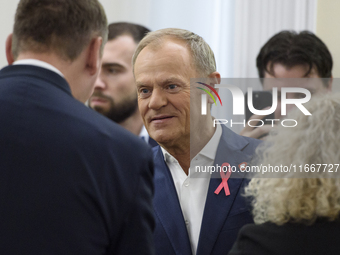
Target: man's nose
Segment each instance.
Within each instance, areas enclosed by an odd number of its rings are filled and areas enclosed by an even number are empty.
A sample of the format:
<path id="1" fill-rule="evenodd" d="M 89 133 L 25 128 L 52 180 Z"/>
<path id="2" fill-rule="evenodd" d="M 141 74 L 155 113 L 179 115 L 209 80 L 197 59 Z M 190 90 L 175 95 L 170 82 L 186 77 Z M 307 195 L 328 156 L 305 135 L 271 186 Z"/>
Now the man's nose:
<path id="1" fill-rule="evenodd" d="M 150 97 L 149 105 L 148 105 L 150 109 L 158 110 L 159 109 L 167 105 L 168 101 L 166 92 L 162 89 L 161 88 L 157 88 L 155 89 L 154 89 Z"/>
<path id="2" fill-rule="evenodd" d="M 104 81 L 103 80 L 101 76 L 101 74 L 99 74 L 95 82 L 95 84 L 94 89 L 97 90 L 101 90 L 105 89 L 106 86 Z"/>

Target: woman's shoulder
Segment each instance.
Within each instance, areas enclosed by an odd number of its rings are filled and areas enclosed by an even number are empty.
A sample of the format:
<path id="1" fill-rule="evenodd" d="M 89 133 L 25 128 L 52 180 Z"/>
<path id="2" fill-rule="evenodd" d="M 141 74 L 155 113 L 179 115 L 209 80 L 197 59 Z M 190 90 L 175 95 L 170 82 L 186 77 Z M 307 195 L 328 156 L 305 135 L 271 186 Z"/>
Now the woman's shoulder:
<path id="1" fill-rule="evenodd" d="M 325 219 L 318 219 L 314 224 L 308 225 L 300 223 L 288 223 L 281 225 L 279 225 L 269 222 L 261 224 L 249 224 L 242 227 L 239 233 L 238 238 L 233 248 L 229 254 L 231 255 L 248 254 L 262 254 L 260 255 L 270 254 L 340 254 L 340 244 L 337 244 L 337 240 L 340 235 L 340 221 L 329 221 Z"/>

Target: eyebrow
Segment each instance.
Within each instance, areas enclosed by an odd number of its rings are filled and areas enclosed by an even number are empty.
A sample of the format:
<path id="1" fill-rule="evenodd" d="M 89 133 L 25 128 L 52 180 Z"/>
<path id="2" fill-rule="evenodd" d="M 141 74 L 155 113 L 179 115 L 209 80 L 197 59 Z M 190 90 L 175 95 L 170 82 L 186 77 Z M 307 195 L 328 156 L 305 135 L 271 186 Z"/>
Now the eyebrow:
<path id="1" fill-rule="evenodd" d="M 136 86 L 139 87 L 141 87 L 145 85 L 144 83 L 140 82 L 136 82 Z"/>
<path id="2" fill-rule="evenodd" d="M 123 65 L 116 63 L 102 63 L 102 68 L 107 68 L 111 67 L 112 69 L 112 67 L 125 68 Z"/>
<path id="3" fill-rule="evenodd" d="M 171 77 L 169 78 L 168 78 L 163 81 L 162 80 L 162 85 L 163 85 L 175 82 L 176 83 L 181 83 L 182 85 L 183 81 L 182 81 L 176 77 Z"/>
<path id="4" fill-rule="evenodd" d="M 170 83 L 176 83 L 183 84 L 183 81 L 182 81 L 176 77 L 171 77 L 166 79 L 162 81 L 161 80 L 161 85 L 159 86 L 164 86 Z M 137 87 L 148 86 L 143 82 L 141 82 L 137 81 L 136 83 Z"/>

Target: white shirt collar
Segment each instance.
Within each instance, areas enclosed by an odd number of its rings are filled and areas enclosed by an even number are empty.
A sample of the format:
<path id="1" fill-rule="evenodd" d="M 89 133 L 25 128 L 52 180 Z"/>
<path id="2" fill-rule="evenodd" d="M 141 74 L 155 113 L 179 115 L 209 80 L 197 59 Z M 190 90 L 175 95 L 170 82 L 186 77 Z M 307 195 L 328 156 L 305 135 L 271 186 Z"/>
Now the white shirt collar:
<path id="1" fill-rule="evenodd" d="M 58 74 L 63 77 L 65 76 L 57 69 L 57 68 L 46 62 L 35 59 L 21 59 L 23 60 L 18 60 L 13 63 L 13 65 L 31 65 L 41 67 L 52 71 Z"/>
<path id="2" fill-rule="evenodd" d="M 216 128 L 214 135 L 212 137 L 209 141 L 200 152 L 195 156 L 201 155 L 213 160 L 215 159 L 216 154 L 218 145 L 222 134 L 222 130 L 221 125 L 217 125 Z M 167 162 L 177 162 L 177 160 L 169 153 L 162 147 L 161 148 L 164 158 L 164 160 Z"/>
<path id="3" fill-rule="evenodd" d="M 168 163 L 172 162 L 170 163 L 179 162 L 169 153 L 161 146 L 160 146 L 162 151 L 165 162 L 170 162 Z"/>
<path id="4" fill-rule="evenodd" d="M 144 125 L 143 126 L 139 135 L 139 137 L 141 137 L 146 141 L 144 142 L 149 143 L 149 135 Z"/>

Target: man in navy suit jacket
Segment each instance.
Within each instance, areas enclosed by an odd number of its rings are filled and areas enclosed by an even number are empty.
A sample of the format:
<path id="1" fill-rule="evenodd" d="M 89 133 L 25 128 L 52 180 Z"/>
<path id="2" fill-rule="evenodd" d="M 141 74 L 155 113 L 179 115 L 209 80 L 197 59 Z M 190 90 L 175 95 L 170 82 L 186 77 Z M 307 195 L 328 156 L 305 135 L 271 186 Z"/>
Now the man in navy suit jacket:
<path id="1" fill-rule="evenodd" d="M 156 254 L 161 255 L 179 254 L 188 255 L 227 254 L 236 238 L 238 231 L 244 224 L 251 223 L 252 219 L 245 202 L 241 195 L 245 180 L 241 171 L 236 178 L 232 178 L 221 183 L 220 172 L 217 178 L 213 178 L 209 172 L 205 172 L 203 168 L 209 166 L 223 166 L 225 162 L 238 169 L 239 164 L 250 160 L 259 141 L 237 135 L 224 126 L 219 125 L 215 127 L 209 111 L 205 116 L 201 114 L 201 98 L 203 85 L 189 80 L 192 78 L 203 78 L 209 80 L 210 94 L 214 90 L 213 86 L 219 82 L 221 76 L 216 70 L 214 55 L 207 43 L 200 37 L 192 32 L 180 29 L 163 29 L 149 33 L 140 43 L 133 58 L 134 71 L 137 87 L 139 108 L 145 125 L 150 135 L 161 147 L 154 147 L 155 178 L 155 187 L 154 208 L 156 221 L 155 238 Z M 226 190 L 216 191 L 220 185 Z M 213 103 L 213 99 L 209 98 L 209 105 Z"/>
<path id="2" fill-rule="evenodd" d="M 21 0 L 18 6 L 13 34 L 8 37 L 6 44 L 6 52 L 9 65 L 0 71 L 0 138 L 1 142 L 0 151 L 0 219 L 0 254 L 146 254 L 152 254 L 154 250 L 152 236 L 154 225 L 152 206 L 153 181 L 153 166 L 151 149 L 139 139 L 106 118 L 86 107 L 84 103 L 92 93 L 95 80 L 99 71 L 102 46 L 107 38 L 107 23 L 104 10 L 97 0 Z"/>

